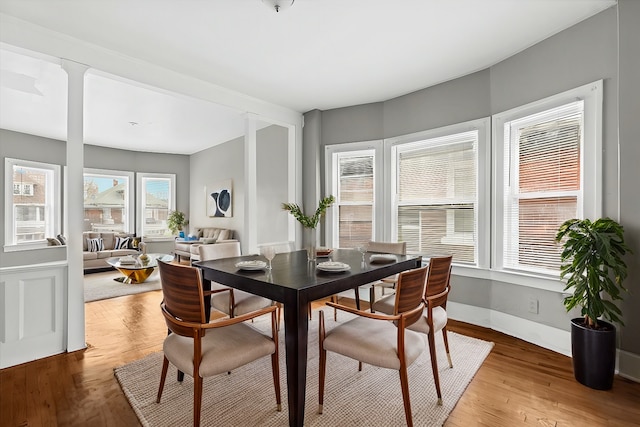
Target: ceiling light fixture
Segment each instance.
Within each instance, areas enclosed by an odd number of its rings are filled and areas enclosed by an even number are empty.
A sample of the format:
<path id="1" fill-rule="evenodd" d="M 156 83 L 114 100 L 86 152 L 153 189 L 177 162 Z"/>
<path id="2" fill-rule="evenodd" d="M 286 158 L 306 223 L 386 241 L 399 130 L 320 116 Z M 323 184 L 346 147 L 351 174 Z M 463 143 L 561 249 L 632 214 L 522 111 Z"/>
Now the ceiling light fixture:
<path id="1" fill-rule="evenodd" d="M 266 5 L 271 8 L 274 8 L 276 12 L 278 12 L 285 9 L 289 7 L 293 4 L 295 0 L 262 0 L 262 2 Z"/>

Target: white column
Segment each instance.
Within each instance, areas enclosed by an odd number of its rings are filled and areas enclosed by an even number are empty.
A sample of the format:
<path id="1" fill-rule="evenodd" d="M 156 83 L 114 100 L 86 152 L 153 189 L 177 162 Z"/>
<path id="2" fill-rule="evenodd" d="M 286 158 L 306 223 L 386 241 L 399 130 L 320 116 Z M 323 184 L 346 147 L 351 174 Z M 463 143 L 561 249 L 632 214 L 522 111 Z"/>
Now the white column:
<path id="1" fill-rule="evenodd" d="M 245 124 L 244 149 L 245 168 L 244 175 L 245 180 L 244 187 L 245 195 L 244 206 L 244 213 L 243 248 L 243 254 L 248 254 L 257 253 L 258 249 L 257 244 L 257 137 L 256 133 L 257 125 L 257 116 L 251 113 L 247 113 Z"/>
<path id="2" fill-rule="evenodd" d="M 65 198 L 64 209 L 66 221 L 65 228 L 68 237 L 67 242 L 68 275 L 67 282 L 67 316 L 66 320 L 67 336 L 67 351 L 73 351 L 85 348 L 85 318 L 84 305 L 82 235 L 83 216 L 83 168 L 84 164 L 83 115 L 84 76 L 88 66 L 68 60 L 62 60 L 62 66 L 68 75 L 68 101 L 65 190 L 64 194 Z"/>

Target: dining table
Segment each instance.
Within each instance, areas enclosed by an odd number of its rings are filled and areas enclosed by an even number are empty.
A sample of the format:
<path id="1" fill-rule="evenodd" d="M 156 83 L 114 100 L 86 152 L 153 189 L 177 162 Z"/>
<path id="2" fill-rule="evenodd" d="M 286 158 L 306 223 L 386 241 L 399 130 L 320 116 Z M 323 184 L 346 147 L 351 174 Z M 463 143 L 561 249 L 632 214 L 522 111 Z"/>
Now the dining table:
<path id="1" fill-rule="evenodd" d="M 213 281 L 218 283 L 267 298 L 282 304 L 284 311 L 284 319 L 289 426 L 303 427 L 306 385 L 309 303 L 351 289 L 368 284 L 403 271 L 420 267 L 423 259 L 418 255 L 398 255 L 382 262 L 372 262 L 370 257 L 374 254 L 368 252 L 364 254 L 352 249 L 336 249 L 329 254 L 329 258 L 319 258 L 309 261 L 306 250 L 301 250 L 279 254 L 272 260 L 272 270 L 263 269 L 245 270 L 235 266 L 243 261 L 264 260 L 262 255 L 252 255 L 214 260 L 199 261 L 192 264 L 202 270 L 204 289 L 209 290 Z M 347 264 L 348 268 L 339 270 L 323 271 L 319 269 L 326 260 Z"/>

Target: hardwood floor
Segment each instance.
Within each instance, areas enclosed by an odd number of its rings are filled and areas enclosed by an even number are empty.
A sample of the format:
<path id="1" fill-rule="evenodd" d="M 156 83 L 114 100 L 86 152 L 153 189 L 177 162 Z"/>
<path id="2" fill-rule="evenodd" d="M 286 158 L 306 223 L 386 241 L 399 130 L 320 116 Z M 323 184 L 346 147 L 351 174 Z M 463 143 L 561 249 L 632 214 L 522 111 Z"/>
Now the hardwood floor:
<path id="1" fill-rule="evenodd" d="M 159 309 L 161 291 L 156 291 L 85 304 L 88 349 L 81 351 L 55 356 L 9 368 L 0 371 L 0 426 L 135 426 L 140 425 L 113 375 L 114 368 L 159 350 L 166 333 L 166 328 Z M 494 331 L 450 320 L 449 330 L 495 342 L 495 346 L 447 421 L 445 426 L 506 426 L 527 425 L 550 426 L 640 426 L 640 385 L 617 376 L 611 391 L 594 391 L 574 381 L 569 358 Z M 457 355 L 452 348 L 454 367 Z"/>

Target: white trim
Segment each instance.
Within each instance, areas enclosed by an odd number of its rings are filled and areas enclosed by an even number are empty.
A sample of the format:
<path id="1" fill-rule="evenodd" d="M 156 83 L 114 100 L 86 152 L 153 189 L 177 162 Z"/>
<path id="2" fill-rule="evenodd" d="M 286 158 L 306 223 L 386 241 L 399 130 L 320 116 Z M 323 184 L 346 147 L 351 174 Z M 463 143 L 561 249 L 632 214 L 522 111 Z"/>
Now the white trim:
<path id="1" fill-rule="evenodd" d="M 113 170 L 89 168 L 83 168 L 83 179 L 85 175 L 101 176 L 106 178 L 115 177 L 125 177 L 128 179 L 127 192 L 127 205 L 125 211 L 127 216 L 126 223 L 127 229 L 123 231 L 129 233 L 134 233 L 135 215 L 135 207 L 136 209 L 134 193 L 135 195 L 135 176 L 134 172 L 128 171 Z"/>
<path id="2" fill-rule="evenodd" d="M 504 266 L 504 196 L 505 192 L 504 173 L 505 148 L 504 144 L 505 132 L 504 127 L 505 123 L 561 106 L 579 100 L 584 100 L 583 121 L 583 143 L 581 149 L 581 184 L 582 202 L 578 201 L 578 215 L 587 218 L 596 218 L 601 216 L 602 212 L 602 119 L 603 81 L 599 80 L 540 100 L 492 115 L 492 165 L 493 187 L 491 204 L 493 216 L 491 222 L 494 226 L 491 235 L 491 268 L 497 271 L 505 271 Z"/>
<path id="3" fill-rule="evenodd" d="M 337 165 L 334 163 L 335 155 L 342 153 L 347 153 L 355 155 L 364 154 L 373 150 L 374 162 L 373 166 L 374 170 L 373 230 L 372 240 L 386 240 L 384 232 L 384 224 L 387 222 L 385 216 L 384 201 L 386 185 L 384 179 L 384 175 L 383 140 L 372 140 L 347 143 L 327 145 L 325 147 L 325 187 L 327 190 L 327 194 L 332 194 L 337 197 L 336 193 L 338 188 L 337 175 L 334 170 Z M 338 220 L 338 209 L 327 209 L 325 224 L 325 242 L 328 247 L 337 247 L 336 243 L 338 240 L 336 224 Z"/>
<path id="4" fill-rule="evenodd" d="M 623 377 L 638 383 L 640 383 L 640 355 L 618 349 L 617 354 L 617 364 L 616 369 L 621 377 Z"/>
<path id="5" fill-rule="evenodd" d="M 491 121 L 489 117 L 473 120 L 390 138 L 384 140 L 384 180 L 385 186 L 384 215 L 387 228 L 384 235 L 384 239 L 390 241 L 397 241 L 397 210 L 398 206 L 396 182 L 397 166 L 394 160 L 396 151 L 402 149 L 410 149 L 414 146 L 419 146 L 422 141 L 448 137 L 472 131 L 477 132 L 476 183 L 476 196 L 475 209 L 477 229 L 477 236 L 474 255 L 476 266 L 489 268 L 490 234 L 490 190 L 491 178 L 490 174 L 491 154 Z"/>
<path id="6" fill-rule="evenodd" d="M 54 237 L 61 232 L 61 213 L 62 209 L 61 188 L 61 166 L 42 162 L 5 157 L 4 167 L 5 165 L 5 197 L 4 201 L 5 207 L 5 231 L 4 252 L 23 251 L 48 247 L 46 237 Z M 47 185 L 44 204 L 45 206 L 45 238 L 41 240 L 31 242 L 17 243 L 13 234 L 15 221 L 14 213 L 13 192 L 13 170 L 14 166 L 23 167 L 33 169 L 41 169 L 47 173 L 47 177 L 51 177 L 51 182 Z"/>
<path id="7" fill-rule="evenodd" d="M 171 184 L 168 207 L 169 211 L 172 211 L 176 209 L 176 174 L 170 173 L 136 173 L 136 226 L 136 234 L 146 241 L 168 241 L 172 239 L 172 236 L 144 237 L 144 203 L 146 199 L 146 194 L 143 190 L 143 180 L 156 178 L 169 179 Z"/>
<path id="8" fill-rule="evenodd" d="M 567 356 L 571 357 L 571 335 L 570 331 L 566 331 L 491 309 L 483 308 L 455 302 L 450 300 L 447 304 L 447 313 L 449 318 L 489 328 L 548 349 Z"/>

